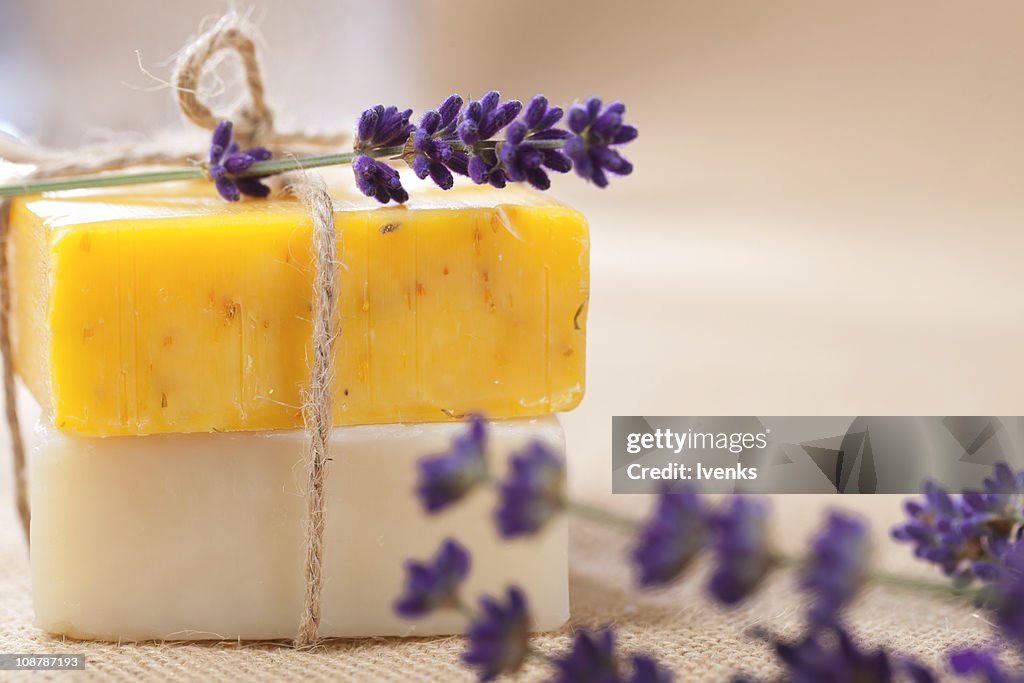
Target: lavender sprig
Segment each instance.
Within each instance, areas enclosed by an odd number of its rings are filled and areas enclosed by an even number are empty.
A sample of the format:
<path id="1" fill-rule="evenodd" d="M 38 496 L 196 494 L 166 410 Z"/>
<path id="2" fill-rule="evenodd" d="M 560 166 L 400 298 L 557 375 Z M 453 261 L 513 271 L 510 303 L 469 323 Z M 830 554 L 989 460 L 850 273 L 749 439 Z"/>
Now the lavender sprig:
<path id="1" fill-rule="evenodd" d="M 633 166 L 619 154 L 618 147 L 636 138 L 636 128 L 623 122 L 625 107 L 618 102 L 591 116 L 596 97 L 570 110 L 569 131 L 558 127 L 563 110 L 549 105 L 543 96 L 535 96 L 518 120 L 523 105 L 515 100 L 502 101 L 495 90 L 463 107 L 460 95 L 449 96 L 439 107 L 424 114 L 418 126 L 408 123 L 412 111 L 378 105 L 360 114 L 353 151 L 296 158 L 270 159 L 270 151 L 259 147 L 243 151 L 231 146 L 228 121 L 215 130 L 207 161 L 185 168 L 126 173 L 113 173 L 31 181 L 0 186 L 0 197 L 64 190 L 134 185 L 183 180 L 210 179 L 224 198 L 235 202 L 242 195 L 265 197 L 270 190 L 259 179 L 289 171 L 352 164 L 359 191 L 383 203 L 408 201 L 408 194 L 393 163 L 404 158 L 419 178 L 429 178 L 444 190 L 454 186 L 454 175 L 468 175 L 474 183 L 503 187 L 509 182 L 526 182 L 542 190 L 550 187 L 549 171 L 564 173 L 576 166 L 577 172 L 601 187 L 607 186 L 607 172 L 628 175 Z"/>

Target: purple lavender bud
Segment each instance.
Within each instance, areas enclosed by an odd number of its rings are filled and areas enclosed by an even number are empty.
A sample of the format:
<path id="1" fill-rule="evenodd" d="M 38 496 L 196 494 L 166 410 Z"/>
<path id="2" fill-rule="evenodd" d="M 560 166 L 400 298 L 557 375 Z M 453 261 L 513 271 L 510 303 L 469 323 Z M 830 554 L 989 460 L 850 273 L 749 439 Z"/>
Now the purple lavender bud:
<path id="1" fill-rule="evenodd" d="M 371 108 L 363 111 L 357 122 L 357 136 L 355 146 L 358 149 L 363 142 L 371 139 L 377 126 L 381 112 L 376 108 Z"/>
<path id="2" fill-rule="evenodd" d="M 218 193 L 223 198 L 229 201 L 239 201 L 241 196 L 239 187 L 230 179 L 221 174 L 214 177 L 215 187 Z"/>
<path id="3" fill-rule="evenodd" d="M 408 200 L 408 194 L 402 186 L 398 171 L 386 163 L 372 158 L 366 155 L 358 155 L 352 165 L 358 189 L 367 196 L 372 197 L 383 203 L 387 203 L 392 200 L 398 203 L 402 203 Z"/>
<path id="4" fill-rule="evenodd" d="M 463 119 L 458 128 L 458 134 L 461 141 L 469 146 L 479 141 L 490 139 L 517 117 L 523 105 L 516 100 L 509 100 L 499 105 L 500 96 L 497 91 L 490 91 L 479 100 L 470 102 L 463 113 Z"/>
<path id="5" fill-rule="evenodd" d="M 490 184 L 499 189 L 505 187 L 507 178 L 499 160 L 493 150 L 484 150 L 469 158 L 467 173 L 475 184 Z"/>
<path id="6" fill-rule="evenodd" d="M 264 198 L 270 194 L 270 188 L 255 177 L 241 177 L 233 180 L 241 194 L 248 196 L 259 198 Z"/>
<path id="7" fill-rule="evenodd" d="M 708 586 L 709 591 L 714 598 L 728 605 L 736 604 L 750 595 L 775 565 L 773 556 L 767 540 L 767 505 L 765 501 L 739 495 L 732 498 L 727 509 L 714 518 L 717 531 L 714 544 L 715 565 Z"/>
<path id="8" fill-rule="evenodd" d="M 529 129 L 538 127 L 548 110 L 548 99 L 542 95 L 537 95 L 529 102 L 523 115 L 523 121 Z"/>
<path id="9" fill-rule="evenodd" d="M 565 507 L 565 473 L 564 464 L 543 442 L 533 441 L 511 459 L 509 473 L 499 487 L 500 499 L 494 516 L 502 537 L 509 538 L 536 533 L 556 514 Z"/>
<path id="10" fill-rule="evenodd" d="M 394 607 L 397 614 L 406 618 L 426 616 L 437 609 L 457 607 L 459 603 L 458 592 L 469 571 L 470 565 L 470 556 L 466 550 L 452 539 L 446 539 L 431 561 L 423 562 L 412 560 L 406 562 L 407 577 L 403 595 L 396 600 Z"/>
<path id="11" fill-rule="evenodd" d="M 429 176 L 434 183 L 443 190 L 450 190 L 454 184 L 454 179 L 451 172 L 447 167 L 440 163 L 433 163 L 429 165 Z"/>
<path id="12" fill-rule="evenodd" d="M 628 143 L 637 137 L 637 129 L 623 122 L 625 107 L 621 102 L 614 102 L 601 110 L 601 99 L 591 97 L 581 105 L 577 104 L 570 108 L 568 118 L 568 127 L 575 135 L 567 140 L 564 150 L 574 163 L 577 173 L 600 187 L 606 187 L 608 183 L 606 172 L 622 175 L 629 175 L 633 169 L 632 164 L 618 153 L 612 146 Z"/>
<path id="13" fill-rule="evenodd" d="M 484 595 L 480 600 L 480 614 L 470 624 L 466 634 L 467 648 L 463 655 L 463 661 L 477 670 L 480 681 L 489 681 L 505 673 L 512 673 L 520 669 L 528 653 L 528 635 L 531 623 L 525 596 L 519 588 L 510 586 L 507 590 L 505 603 Z"/>
<path id="14" fill-rule="evenodd" d="M 233 132 L 233 125 L 231 121 L 224 120 L 219 122 L 215 128 L 212 138 L 209 153 L 209 161 L 210 165 L 219 164 L 225 152 L 231 143 Z"/>
<path id="15" fill-rule="evenodd" d="M 414 128 L 409 122 L 412 109 L 400 111 L 394 106 L 377 105 L 364 111 L 357 122 L 357 137 L 354 147 L 356 151 L 365 152 L 377 149 L 404 145 Z"/>
<path id="16" fill-rule="evenodd" d="M 637 569 L 638 583 L 644 587 L 663 585 L 675 580 L 686 569 L 705 546 L 709 531 L 707 514 L 701 502 L 700 496 L 693 487 L 686 486 L 660 494 L 653 514 L 640 530 L 637 542 L 631 553 L 631 557 Z"/>
<path id="17" fill-rule="evenodd" d="M 445 163 L 450 170 L 461 175 L 468 175 L 468 166 L 470 159 L 470 155 L 463 151 L 453 149 L 447 159 Z"/>
<path id="18" fill-rule="evenodd" d="M 418 464 L 419 476 L 415 490 L 426 510 L 431 513 L 441 510 L 462 498 L 487 479 L 488 474 L 485 456 L 486 438 L 486 428 L 484 420 L 478 416 L 472 416 L 469 420 L 467 433 L 456 436 L 447 452 L 421 459 Z"/>
<path id="19" fill-rule="evenodd" d="M 808 560 L 802 572 L 801 585 L 813 596 L 809 614 L 812 623 L 818 626 L 837 625 L 840 610 L 854 597 L 864 581 L 867 568 L 868 541 L 867 528 L 861 520 L 834 512 L 829 515 L 824 528 L 812 541 Z"/>
<path id="20" fill-rule="evenodd" d="M 226 171 L 232 174 L 239 174 L 248 170 L 255 162 L 255 158 L 251 155 L 245 152 L 237 152 L 226 157 L 223 164 Z"/>
<path id="21" fill-rule="evenodd" d="M 442 102 L 437 111 L 440 117 L 440 127 L 443 129 L 450 129 L 454 130 L 454 126 L 457 122 L 456 120 L 462 107 L 463 101 L 461 97 L 457 94 L 452 94 Z"/>

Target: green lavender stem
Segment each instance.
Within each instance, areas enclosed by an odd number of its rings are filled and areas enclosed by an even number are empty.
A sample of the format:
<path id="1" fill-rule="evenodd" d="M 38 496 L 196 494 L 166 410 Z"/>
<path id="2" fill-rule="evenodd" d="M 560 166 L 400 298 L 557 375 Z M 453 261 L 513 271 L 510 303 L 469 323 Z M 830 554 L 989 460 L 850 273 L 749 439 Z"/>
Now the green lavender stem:
<path id="1" fill-rule="evenodd" d="M 567 501 L 566 510 L 572 515 L 607 525 L 629 533 L 635 532 L 640 526 L 638 521 L 615 513 L 599 507 L 572 501 Z"/>
<path id="2" fill-rule="evenodd" d="M 864 578 L 867 584 L 881 585 L 919 592 L 959 597 L 972 597 L 976 595 L 976 589 L 968 587 L 956 587 L 952 581 L 913 577 L 885 572 L 875 571 L 869 571 Z M 774 559 L 775 563 L 779 568 L 798 569 L 805 563 L 805 558 L 780 553 L 776 553 Z"/>
<path id="3" fill-rule="evenodd" d="M 974 597 L 977 593 L 976 589 L 969 587 L 957 587 L 950 581 L 921 578 L 875 571 L 867 573 L 866 583 L 926 593 L 958 597 Z M 627 533 L 632 533 L 638 530 L 640 523 L 634 520 L 599 507 L 581 503 L 570 501 L 565 504 L 565 509 L 569 514 L 619 529 Z M 775 555 L 775 564 L 780 568 L 797 569 L 804 564 L 805 558 L 780 553 Z"/>
<path id="4" fill-rule="evenodd" d="M 206 177 L 206 170 L 201 164 L 185 168 L 127 173 L 113 173 L 31 181 L 0 186 L 0 197 L 6 197 L 55 191 L 148 184 L 171 181 L 202 179 Z M 236 177 L 266 176 L 291 171 L 350 164 L 361 154 L 377 158 L 400 159 L 405 151 L 405 146 L 396 146 L 361 152 L 348 152 L 299 158 L 289 157 L 270 160 L 253 164 L 248 170 Z M 489 140 L 470 145 L 454 142 L 449 145 L 454 149 L 468 152 L 495 149 L 501 141 Z M 531 141 L 533 147 L 553 149 L 564 146 L 564 140 Z"/>

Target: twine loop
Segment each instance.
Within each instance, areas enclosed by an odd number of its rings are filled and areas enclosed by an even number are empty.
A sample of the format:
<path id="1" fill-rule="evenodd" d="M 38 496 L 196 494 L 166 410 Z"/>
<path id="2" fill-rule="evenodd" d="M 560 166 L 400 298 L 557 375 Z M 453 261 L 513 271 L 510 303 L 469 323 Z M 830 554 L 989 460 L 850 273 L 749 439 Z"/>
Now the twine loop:
<path id="1" fill-rule="evenodd" d="M 175 87 L 176 100 L 180 112 L 191 122 L 201 128 L 213 130 L 222 118 L 230 118 L 234 125 L 234 135 L 241 147 L 248 147 L 273 144 L 275 137 L 273 114 L 266 101 L 265 90 L 257 57 L 255 42 L 252 36 L 237 25 L 237 18 L 233 15 L 227 15 L 186 47 L 176 67 L 172 81 Z M 199 83 L 205 69 L 214 56 L 225 51 L 234 51 L 240 59 L 249 101 L 229 116 L 218 116 L 199 98 Z"/>

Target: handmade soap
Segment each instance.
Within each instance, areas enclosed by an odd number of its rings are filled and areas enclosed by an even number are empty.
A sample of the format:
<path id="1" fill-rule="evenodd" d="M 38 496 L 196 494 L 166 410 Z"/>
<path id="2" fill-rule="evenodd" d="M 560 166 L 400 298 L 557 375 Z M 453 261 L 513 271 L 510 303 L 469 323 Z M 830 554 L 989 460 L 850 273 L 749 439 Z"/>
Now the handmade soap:
<path id="1" fill-rule="evenodd" d="M 90 436 L 267 429 L 301 426 L 301 392 L 308 379 L 312 271 L 308 219 L 295 199 L 224 203 L 207 183 L 177 183 L 139 188 L 66 192 L 15 200 L 12 209 L 17 369 L 60 431 Z M 334 424 L 448 420 L 476 410 L 496 418 L 537 415 L 572 409 L 583 397 L 589 232 L 581 214 L 530 190 L 466 187 L 448 193 L 418 187 L 407 206 L 382 207 L 339 183 L 335 203 L 341 265 L 340 336 L 337 340 Z"/>
<path id="2" fill-rule="evenodd" d="M 51 429 L 38 433 L 31 451 L 31 558 L 36 624 L 48 632 L 79 638 L 119 640 L 174 639 L 274 639 L 295 636 L 303 591 L 303 432 L 292 430 L 263 433 L 168 435 L 101 439 L 67 436 Z M 464 616 L 447 612 L 415 622 L 394 616 L 391 606 L 403 587 L 405 559 L 429 559 L 447 536 L 469 548 L 473 558 L 464 598 L 474 603 L 480 592 L 499 593 L 512 583 L 522 586 L 530 599 L 536 630 L 558 628 L 568 617 L 567 524 L 560 518 L 529 540 L 501 541 L 491 520 L 496 496 L 484 489 L 435 516 L 426 516 L 413 492 L 418 457 L 444 449 L 463 424 L 437 423 L 412 425 L 378 425 L 335 428 L 331 442 L 327 493 L 321 635 L 327 637 L 446 634 L 462 632 Z M 538 438 L 561 454 L 564 434 L 555 417 L 492 422 L 489 445 L 490 464 L 500 475 L 511 452 Z"/>

